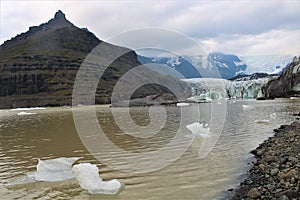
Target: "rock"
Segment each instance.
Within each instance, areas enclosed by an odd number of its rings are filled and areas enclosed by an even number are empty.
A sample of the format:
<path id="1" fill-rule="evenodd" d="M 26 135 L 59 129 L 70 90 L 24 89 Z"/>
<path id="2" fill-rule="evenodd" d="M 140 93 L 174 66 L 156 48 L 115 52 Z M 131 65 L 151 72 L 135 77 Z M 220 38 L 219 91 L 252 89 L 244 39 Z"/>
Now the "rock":
<path id="1" fill-rule="evenodd" d="M 264 158 L 263 156 L 262 163 L 270 163 L 274 161 L 274 156 L 271 154 L 267 154 Z"/>
<path id="2" fill-rule="evenodd" d="M 300 123 L 296 121 L 295 121 L 293 122 L 292 122 L 291 126 L 296 128 L 300 128 Z"/>
<path id="3" fill-rule="evenodd" d="M 259 164 L 258 167 L 263 170 L 264 170 L 265 166 L 264 164 Z"/>
<path id="4" fill-rule="evenodd" d="M 277 131 L 275 135 L 262 143 L 253 153 L 257 159 L 248 173 L 248 178 L 243 182 L 242 186 L 236 192 L 232 200 L 248 199 L 284 199 L 282 200 L 289 199 L 294 200 L 299 199 L 300 195 L 300 188 L 299 190 L 300 182 L 299 178 L 300 156 L 300 128 L 297 122 L 290 125 L 282 125 Z M 257 155 L 259 151 L 263 152 L 260 159 Z"/>
<path id="5" fill-rule="evenodd" d="M 261 195 L 258 189 L 256 188 L 252 188 L 247 194 L 247 196 L 253 199 L 260 197 Z"/>
<path id="6" fill-rule="evenodd" d="M 289 156 L 288 159 L 290 161 L 296 163 L 298 162 L 298 158 L 297 158 L 293 156 Z"/>
<path id="7" fill-rule="evenodd" d="M 275 168 L 276 169 L 272 169 L 270 172 L 270 175 L 273 176 L 277 175 L 277 174 L 279 171 L 279 169 Z"/>
<path id="8" fill-rule="evenodd" d="M 289 199 L 286 195 L 282 195 L 279 199 L 280 200 L 289 200 Z"/>
<path id="9" fill-rule="evenodd" d="M 296 170 L 294 169 L 292 169 L 292 170 L 280 172 L 279 175 L 282 179 L 287 180 L 291 180 L 293 178 L 298 179 L 298 174 Z"/>

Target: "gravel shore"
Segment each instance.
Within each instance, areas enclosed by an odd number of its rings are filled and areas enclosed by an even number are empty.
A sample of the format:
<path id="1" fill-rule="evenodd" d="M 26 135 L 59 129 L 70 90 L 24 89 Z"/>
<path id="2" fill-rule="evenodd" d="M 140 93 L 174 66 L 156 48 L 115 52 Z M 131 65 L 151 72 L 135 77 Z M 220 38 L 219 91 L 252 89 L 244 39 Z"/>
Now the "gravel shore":
<path id="1" fill-rule="evenodd" d="M 255 155 L 256 160 L 247 175 L 248 177 L 241 183 L 239 188 L 235 191 L 234 196 L 230 199 L 234 200 L 249 199 L 266 199 L 295 200 L 300 200 L 300 179 L 299 175 L 300 171 L 300 123 L 295 121 L 290 125 L 283 125 L 278 129 L 274 129 L 275 135 L 265 141 L 257 148 L 250 153 Z"/>

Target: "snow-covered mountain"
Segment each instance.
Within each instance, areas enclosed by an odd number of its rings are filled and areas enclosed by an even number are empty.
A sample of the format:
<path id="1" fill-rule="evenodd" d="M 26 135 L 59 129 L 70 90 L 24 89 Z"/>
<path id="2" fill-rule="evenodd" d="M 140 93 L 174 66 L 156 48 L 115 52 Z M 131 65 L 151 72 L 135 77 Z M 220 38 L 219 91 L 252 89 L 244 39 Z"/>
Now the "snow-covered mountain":
<path id="1" fill-rule="evenodd" d="M 284 68 L 290 63 L 294 56 L 292 55 L 252 55 L 248 56 L 239 56 L 242 61 L 247 65 L 246 73 L 248 74 L 257 73 L 261 73 L 276 74 L 281 73 Z"/>
<path id="2" fill-rule="evenodd" d="M 221 78 L 228 79 L 233 77 L 239 74 L 244 74 L 247 67 L 247 65 L 243 63 L 239 57 L 235 55 L 219 53 L 220 52 L 215 52 L 209 54 L 207 58 L 203 58 L 202 56 L 187 56 L 181 57 L 183 56 L 175 57 L 150 57 L 138 56 L 138 60 L 143 64 L 155 63 L 170 67 L 178 72 L 183 76 L 179 78 L 200 78 L 204 77 L 208 78 Z"/>

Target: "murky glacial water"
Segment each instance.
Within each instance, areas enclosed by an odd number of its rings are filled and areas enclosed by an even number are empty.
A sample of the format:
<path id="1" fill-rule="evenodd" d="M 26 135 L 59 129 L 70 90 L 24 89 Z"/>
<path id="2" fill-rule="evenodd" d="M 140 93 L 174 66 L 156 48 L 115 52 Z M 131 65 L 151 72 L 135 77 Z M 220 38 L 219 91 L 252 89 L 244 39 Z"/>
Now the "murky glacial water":
<path id="1" fill-rule="evenodd" d="M 295 119 L 291 114 L 300 111 L 300 100 L 287 100 L 261 101 L 227 101 L 226 119 L 221 136 L 213 149 L 205 158 L 199 159 L 199 150 L 204 139 L 196 138 L 190 147 L 185 151 L 181 157 L 165 168 L 150 173 L 138 174 L 121 172 L 103 164 L 89 153 L 78 136 L 74 123 L 71 108 L 48 108 L 44 110 L 37 110 L 27 111 L 37 113 L 33 115 L 17 116 L 20 111 L 0 110 L 0 199 L 143 199 L 226 199 L 231 192 L 226 190 L 236 187 L 243 177 L 252 159 L 249 152 L 265 139 L 273 134 L 272 130 Z M 126 186 L 119 194 L 113 196 L 101 195 L 89 195 L 87 191 L 81 189 L 76 179 L 58 182 L 39 182 L 10 186 L 4 184 L 22 177 L 25 173 L 35 171 L 38 159 L 49 159 L 61 157 L 75 157 L 83 157 L 74 164 L 88 162 L 98 165 L 101 177 L 106 180 L 117 178 Z M 166 107 L 168 119 L 166 125 L 160 133 L 148 140 L 139 140 L 124 136 L 114 123 L 109 106 L 97 106 L 97 116 L 103 130 L 107 136 L 116 145 L 127 151 L 151 151 L 161 148 L 172 140 L 178 128 L 180 111 L 180 107 Z M 188 106 L 181 109 L 189 109 L 191 114 L 188 119 L 184 119 L 186 123 L 198 122 L 210 124 L 210 117 L 211 103 Z M 141 126 L 145 126 L 150 122 L 148 112 L 150 108 L 131 108 L 130 113 L 133 120 Z M 269 120 L 269 123 L 258 123 L 254 120 Z M 125 108 L 118 108 L 116 113 L 123 113 Z M 197 120 L 197 114 L 200 106 L 200 120 Z M 187 128 L 185 134 L 191 134 Z M 149 159 L 149 163 L 155 161 Z M 143 159 L 147 162 L 147 158 Z"/>

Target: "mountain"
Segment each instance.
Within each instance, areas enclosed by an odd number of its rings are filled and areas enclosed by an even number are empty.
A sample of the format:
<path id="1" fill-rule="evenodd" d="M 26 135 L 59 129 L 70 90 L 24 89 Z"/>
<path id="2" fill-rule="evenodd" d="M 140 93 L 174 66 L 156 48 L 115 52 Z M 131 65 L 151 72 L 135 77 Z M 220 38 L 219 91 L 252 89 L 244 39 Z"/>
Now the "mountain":
<path id="1" fill-rule="evenodd" d="M 208 60 L 212 65 L 214 67 L 218 69 L 222 77 L 222 78 L 227 79 L 231 78 L 239 74 L 244 74 L 246 69 L 247 69 L 247 65 L 241 61 L 239 57 L 235 55 L 230 54 L 226 54 L 220 53 L 214 52 L 216 53 L 210 53 L 208 56 Z"/>
<path id="2" fill-rule="evenodd" d="M 76 76 L 79 69 L 86 57 L 97 45 L 102 44 L 106 48 L 96 57 L 97 63 L 89 63 L 95 67 L 99 67 L 106 68 L 99 83 L 95 96 L 96 104 L 111 103 L 111 97 L 114 87 L 120 78 L 128 71 L 141 64 L 137 59 L 136 53 L 132 50 L 106 43 L 100 40 L 92 33 L 85 28 L 82 29 L 75 26 L 67 20 L 63 12 L 58 11 L 52 19 L 45 23 L 38 26 L 30 27 L 28 31 L 18 35 L 10 40 L 4 42 L 0 47 L 0 108 L 24 107 L 37 106 L 54 106 L 71 105 L 73 87 Z M 144 67 L 139 72 L 135 72 L 135 76 L 142 80 L 144 79 L 150 82 L 153 80 L 163 80 L 167 83 L 171 83 L 184 93 L 186 90 L 186 85 L 175 78 L 165 77 Z M 131 98 L 139 98 L 151 95 L 160 95 L 164 93 L 172 94 L 166 87 L 153 84 L 146 84 L 133 94 Z M 120 52 L 128 52 L 116 59 L 108 66 L 101 62 L 118 55 Z M 95 73 L 94 77 L 86 77 L 87 80 L 95 78 L 98 78 Z"/>
<path id="3" fill-rule="evenodd" d="M 283 97 L 300 96 L 300 58 L 295 56 L 293 60 L 282 73 L 278 78 L 276 78 L 269 80 L 264 89 L 264 91 L 266 98 L 276 98 Z"/>
<path id="4" fill-rule="evenodd" d="M 276 76 L 277 75 L 274 75 L 270 74 L 272 75 L 265 73 L 254 73 L 249 75 L 247 74 L 240 74 L 232 78 L 231 78 L 227 80 L 234 81 L 243 81 L 254 80 L 266 78 L 272 78 Z"/>
<path id="5" fill-rule="evenodd" d="M 152 63 L 161 64 L 169 67 L 175 70 L 181 74 L 181 78 L 200 78 L 204 77 L 221 78 L 228 79 L 233 77 L 239 74 L 243 74 L 247 67 L 236 55 L 226 54 L 217 52 L 211 53 L 204 60 L 202 56 L 195 56 L 163 57 L 146 57 L 138 55 L 138 59 L 141 63 L 146 64 Z M 207 60 L 209 64 L 208 66 L 204 66 L 202 62 L 206 62 Z M 151 70 L 151 64 L 150 67 Z"/>
<path id="6" fill-rule="evenodd" d="M 239 56 L 242 61 L 247 65 L 246 74 L 259 73 L 277 74 L 281 74 L 285 67 L 290 63 L 294 56 L 290 55 L 250 55 L 248 56 Z"/>
<path id="7" fill-rule="evenodd" d="M 181 56 L 173 58 L 167 57 L 146 57 L 138 55 L 138 60 L 143 64 L 147 64 L 151 63 L 160 64 L 171 68 L 172 69 L 173 69 L 180 73 L 181 74 L 173 75 L 177 78 L 197 78 L 202 77 L 201 75 L 194 65 L 185 58 Z M 159 70 L 158 71 L 163 74 L 165 73 L 160 71 L 164 69 L 163 68 Z M 149 65 L 150 67 L 148 68 L 153 69 L 151 66 L 151 65 Z"/>

